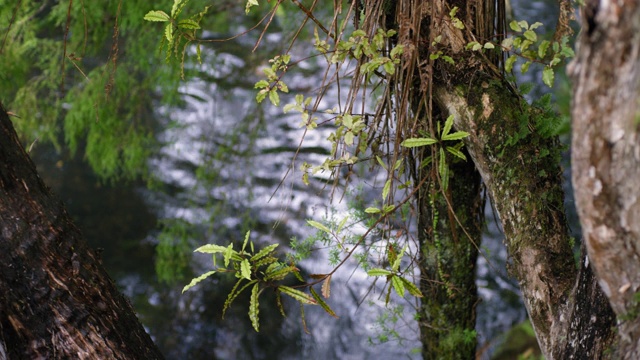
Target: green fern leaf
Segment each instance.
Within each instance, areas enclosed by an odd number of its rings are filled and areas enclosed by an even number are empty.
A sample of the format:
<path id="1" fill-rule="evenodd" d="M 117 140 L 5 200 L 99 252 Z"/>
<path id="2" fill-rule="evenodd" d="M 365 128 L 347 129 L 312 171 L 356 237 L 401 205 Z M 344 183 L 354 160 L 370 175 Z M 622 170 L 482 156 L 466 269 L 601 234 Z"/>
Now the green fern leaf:
<path id="1" fill-rule="evenodd" d="M 216 273 L 216 271 L 210 271 L 206 273 L 205 273 L 198 277 L 191 280 L 191 282 L 183 288 L 182 293 L 183 293 L 208 277 Z"/>
<path id="2" fill-rule="evenodd" d="M 249 310 L 249 315 L 252 325 L 256 332 L 259 332 L 259 319 L 258 315 L 259 313 L 259 306 L 258 297 L 260 293 L 259 290 L 259 285 L 257 282 L 252 289 L 251 294 Z"/>
<path id="3" fill-rule="evenodd" d="M 317 303 L 315 299 L 307 294 L 301 291 L 287 286 L 282 285 L 278 287 L 281 292 L 291 297 L 302 304 L 316 305 Z"/>
<path id="4" fill-rule="evenodd" d="M 170 18 L 168 14 L 167 15 L 164 11 L 158 10 L 153 10 L 149 12 L 144 16 L 144 20 L 156 22 L 165 22 L 169 21 Z"/>

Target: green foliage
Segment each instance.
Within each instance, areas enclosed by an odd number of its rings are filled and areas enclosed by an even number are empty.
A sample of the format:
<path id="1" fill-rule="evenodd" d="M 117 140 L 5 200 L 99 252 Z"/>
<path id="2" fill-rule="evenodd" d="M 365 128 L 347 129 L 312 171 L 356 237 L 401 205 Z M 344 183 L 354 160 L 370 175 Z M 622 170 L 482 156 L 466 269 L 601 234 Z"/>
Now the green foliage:
<path id="1" fill-rule="evenodd" d="M 214 244 L 208 244 L 197 248 L 195 252 L 212 254 L 214 270 L 209 271 L 200 276 L 195 278 L 183 288 L 183 292 L 187 291 L 210 276 L 221 273 L 233 273 L 238 280 L 232 290 L 228 295 L 222 310 L 223 315 L 242 292 L 252 286 L 249 307 L 249 317 L 255 330 L 259 332 L 259 297 L 265 288 L 270 287 L 275 288 L 277 296 L 284 294 L 305 305 L 319 305 L 330 315 L 335 316 L 335 312 L 321 299 L 314 292 L 310 294 L 289 286 L 280 283 L 289 275 L 294 275 L 298 280 L 302 279 L 299 273 L 299 269 L 292 265 L 279 261 L 275 252 L 279 244 L 273 244 L 255 252 L 253 242 L 250 241 L 250 232 L 247 232 L 242 246 L 240 250 L 234 250 L 232 242 L 227 247 Z M 216 256 L 222 256 L 224 266 L 217 266 Z M 323 294 L 328 298 L 330 293 L 323 285 Z M 327 285 L 325 285 L 328 290 L 330 276 L 325 276 Z M 246 249 L 249 243 L 251 249 Z"/>
<path id="2" fill-rule="evenodd" d="M 259 330 L 259 298 L 267 287 L 274 288 L 278 305 L 284 315 L 280 298 L 283 293 L 303 305 L 320 305 L 329 315 L 336 316 L 325 301 L 330 295 L 331 275 L 350 258 L 354 258 L 370 277 L 386 277 L 386 299 L 388 305 L 392 290 L 402 298 L 406 293 L 419 298 L 424 296 L 411 279 L 419 255 L 409 253 L 408 238 L 399 232 L 392 234 L 393 222 L 400 219 L 405 222 L 412 210 L 410 200 L 420 185 L 430 204 L 432 242 L 420 250 L 428 262 L 435 264 L 434 272 L 446 288 L 447 295 L 452 298 L 456 295 L 445 266 L 448 259 L 446 238 L 437 233 L 449 213 L 438 213 L 446 201 L 449 181 L 457 176 L 452 170 L 454 162 L 466 160 L 463 141 L 469 134 L 462 131 L 452 131 L 455 117 L 438 114 L 435 121 L 422 129 L 395 128 L 393 121 L 384 122 L 383 118 L 393 119 L 398 110 L 393 102 L 398 100 L 395 86 L 401 83 L 401 64 L 405 50 L 394 30 L 378 29 L 367 32 L 357 26 L 353 30 L 346 19 L 336 19 L 330 32 L 316 21 L 314 44 L 318 56 L 327 60 L 327 69 L 337 68 L 333 79 L 328 71 L 317 98 L 296 94 L 293 102 L 283 106 L 284 113 L 294 111 L 300 113 L 304 135 L 322 126 L 330 129 L 331 153 L 320 165 L 301 163 L 302 182 L 309 186 L 314 175 L 324 173 L 320 181 L 325 181 L 327 176 L 339 183 L 338 171 L 347 169 L 350 175 L 359 163 L 372 162 L 374 169 L 387 176 L 378 182 L 379 196 L 369 204 L 362 202 L 351 208 L 348 215 L 331 215 L 321 220 L 308 220 L 307 225 L 316 230 L 314 235 L 301 241 L 292 238 L 289 261 L 280 261 L 275 254 L 276 245 L 269 246 L 256 253 L 246 249 L 248 234 L 240 251 L 234 249 L 234 242 L 227 245 L 205 245 L 195 251 L 214 254 L 214 269 L 193 280 L 184 290 L 189 289 L 213 274 L 232 273 L 238 279 L 223 308 L 223 314 L 239 295 L 250 288 L 249 317 L 255 330 Z M 542 79 L 549 86 L 553 85 L 556 66 L 574 54 L 565 42 L 552 43 L 535 33 L 542 23 L 529 24 L 525 21 L 514 21 L 509 25 L 515 35 L 498 44 L 490 41 L 468 43 L 466 49 L 480 53 L 505 50 L 514 52 L 506 61 L 506 68 L 510 73 L 518 58 L 525 59 L 520 71 L 526 72 L 533 63 L 544 64 Z M 167 47 L 167 57 L 181 58 L 183 68 L 187 45 L 193 42 L 199 44 L 196 34 L 207 8 L 196 16 L 178 18 L 187 0 L 176 0 L 171 13 L 155 10 L 148 12 L 145 20 L 166 23 L 162 41 Z M 532 111 L 515 119 L 515 125 L 506 135 L 501 155 L 506 148 L 526 139 L 535 131 L 547 138 L 557 135 L 557 125 L 549 110 L 549 97 L 544 97 L 531 106 Z M 285 81 L 290 69 L 307 58 L 292 60 L 292 54 L 287 51 L 272 58 L 269 65 L 263 69 L 264 77 L 254 84 L 258 104 L 267 98 L 276 107 L 290 90 Z M 322 112 L 319 106 L 326 82 L 340 83 L 342 64 L 357 63 L 347 103 Z M 307 282 L 293 264 L 307 257 L 318 247 L 326 248 L 329 254 L 329 262 L 334 268 L 329 274 L 310 274 Z M 405 158 L 417 155 L 423 160 L 418 169 L 432 167 L 434 175 L 426 185 L 416 184 L 405 172 Z M 455 328 L 445 336 L 439 346 L 453 348 L 458 344 L 476 342 L 474 330 Z M 456 64 L 441 45 L 442 35 L 435 34 L 430 60 L 441 59 L 450 64 Z M 367 87 L 373 83 L 373 88 L 382 88 L 376 114 L 367 113 L 367 96 L 376 97 L 376 92 L 367 92 Z M 459 30 L 465 29 L 463 21 L 457 18 L 458 7 L 450 9 L 448 21 Z M 353 111 L 361 89 L 364 106 L 360 112 Z M 301 282 L 291 287 L 282 283 L 291 274 Z M 390 144 L 393 135 L 398 142 L 382 153 L 379 143 Z M 245 9 L 246 13 L 259 4 L 258 0 L 248 0 Z M 365 234 L 355 233 L 354 228 L 359 223 L 366 228 Z M 409 194 L 399 201 L 395 195 L 404 188 Z M 225 266 L 216 266 L 216 256 L 221 257 Z M 541 158 L 552 155 L 544 149 L 538 154 Z M 320 295 L 314 287 L 321 284 Z M 421 110 L 412 110 L 418 118 Z M 278 15 L 274 8 L 271 18 Z M 318 27 L 325 33 L 322 39 Z"/>
<path id="3" fill-rule="evenodd" d="M 466 156 L 462 153 L 461 149 L 464 144 L 460 141 L 469 135 L 467 132 L 461 131 L 450 133 L 454 119 L 454 115 L 449 115 L 446 120 L 444 126 L 439 134 L 439 140 L 428 137 L 406 139 L 400 144 L 405 147 L 410 148 L 428 145 L 433 145 L 439 143 L 443 144 L 438 149 L 438 172 L 441 178 L 443 191 L 447 191 L 450 172 L 445 155 L 445 151 L 466 162 Z M 459 141 L 454 145 L 444 145 L 444 141 Z"/>
<path id="4" fill-rule="evenodd" d="M 163 226 L 164 230 L 158 236 L 158 244 L 156 248 L 157 259 L 155 263 L 156 271 L 159 280 L 169 283 L 182 280 L 189 269 L 191 257 L 189 256 L 192 246 L 190 241 L 191 239 L 192 224 L 185 221 L 176 219 L 177 220 L 164 221 Z M 205 279 L 203 278 L 197 281 Z"/>
<path id="5" fill-rule="evenodd" d="M 521 72 L 526 73 L 532 63 L 536 62 L 544 65 L 542 76 L 543 81 L 548 87 L 553 87 L 555 76 L 555 72 L 559 65 L 565 62 L 570 58 L 575 56 L 573 49 L 568 44 L 569 39 L 565 35 L 560 42 L 551 42 L 548 40 L 541 40 L 535 30 L 543 24 L 539 22 L 529 25 L 527 21 L 517 21 L 513 20 L 509 25 L 512 31 L 518 33 L 518 35 L 505 38 L 500 44 L 505 51 L 512 51 L 514 54 L 508 57 L 505 63 L 505 70 L 510 73 L 518 57 L 522 58 L 526 61 L 521 65 Z"/>
<path id="6" fill-rule="evenodd" d="M 0 97 L 5 105 L 20 117 L 14 123 L 24 143 L 30 144 L 37 140 L 53 143 L 59 152 L 65 144 L 83 154 L 102 181 L 134 178 L 146 174 L 146 160 L 153 149 L 152 143 L 153 111 L 151 100 L 155 92 L 163 94 L 161 100 L 169 104 L 175 100 L 177 84 L 173 69 L 156 67 L 156 60 L 147 56 L 155 47 L 153 37 L 143 29 L 141 19 L 149 3 L 137 0 L 118 2 L 74 2 L 62 1 L 43 8 L 40 1 L 24 0 L 13 6 L 0 6 L 0 18 L 3 24 L 12 24 L 5 34 L 0 65 L 0 77 L 5 85 L 0 88 Z"/>
<path id="7" fill-rule="evenodd" d="M 267 80 L 260 80 L 255 84 L 255 88 L 259 90 L 256 96 L 256 100 L 259 104 L 268 96 L 271 103 L 275 106 L 280 106 L 280 100 L 278 91 L 288 93 L 288 87 L 280 78 L 277 74 L 278 71 L 285 73 L 291 58 L 290 55 L 286 54 L 287 55 L 277 56 L 268 61 L 273 65 L 271 67 L 267 67 L 262 70 L 267 77 Z"/>
<path id="8" fill-rule="evenodd" d="M 166 47 L 166 61 L 168 62 L 173 56 L 181 62 L 181 75 L 184 79 L 184 73 L 185 55 L 189 45 L 196 40 L 196 49 L 197 61 L 201 64 L 201 53 L 200 42 L 197 42 L 196 33 L 201 27 L 200 23 L 208 11 L 211 6 L 205 6 L 202 11 L 189 17 L 180 17 L 184 8 L 190 0 L 174 0 L 170 15 L 161 10 L 151 10 L 144 16 L 144 20 L 152 22 L 166 22 L 163 34 L 163 42 Z"/>

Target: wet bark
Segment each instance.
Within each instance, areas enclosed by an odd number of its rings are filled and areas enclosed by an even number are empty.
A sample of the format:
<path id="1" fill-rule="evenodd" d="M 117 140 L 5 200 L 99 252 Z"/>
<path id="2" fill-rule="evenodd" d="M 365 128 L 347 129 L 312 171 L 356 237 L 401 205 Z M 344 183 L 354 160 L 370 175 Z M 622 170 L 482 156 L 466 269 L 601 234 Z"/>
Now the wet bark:
<path id="1" fill-rule="evenodd" d="M 583 28 L 577 48 L 577 57 L 570 70 L 574 83 L 572 114 L 573 135 L 572 142 L 572 179 L 576 194 L 576 203 L 590 260 L 594 268 L 601 286 L 617 316 L 618 334 L 617 357 L 628 359 L 640 359 L 640 124 L 639 120 L 640 72 L 640 4 L 636 1 L 607 2 L 590 0 L 586 2 L 583 13 Z"/>
<path id="2" fill-rule="evenodd" d="M 36 172 L 34 165 L 21 145 L 5 110 L 0 106 L 0 206 L 0 359 L 162 359 L 161 355 L 137 319 L 131 306 L 118 290 L 101 265 L 98 258 L 87 246 L 79 230 L 74 226 L 60 201 L 53 197 Z"/>

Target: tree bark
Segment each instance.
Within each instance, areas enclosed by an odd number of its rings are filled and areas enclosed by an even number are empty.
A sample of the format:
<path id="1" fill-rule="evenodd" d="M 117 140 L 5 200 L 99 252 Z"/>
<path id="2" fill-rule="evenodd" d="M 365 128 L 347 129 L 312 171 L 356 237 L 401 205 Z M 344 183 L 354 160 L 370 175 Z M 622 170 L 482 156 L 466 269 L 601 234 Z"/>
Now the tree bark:
<path id="1" fill-rule="evenodd" d="M 422 36 L 414 45 L 418 59 L 420 75 L 420 87 L 433 94 L 433 108 L 444 118 L 449 114 L 454 115 L 456 129 L 470 133 L 465 143 L 490 195 L 501 222 L 511 263 L 510 272 L 518 279 L 528 312 L 542 350 L 547 359 L 568 358 L 603 358 L 613 338 L 611 327 L 613 317 L 609 306 L 596 284 L 587 260 L 583 257 L 579 267 L 575 263 L 564 212 L 561 169 L 559 165 L 560 145 L 557 138 L 544 134 L 535 127 L 539 118 L 547 115 L 544 110 L 529 105 L 513 90 L 513 86 L 505 79 L 496 63 L 487 57 L 464 49 L 470 41 L 488 41 L 501 32 L 481 24 L 493 23 L 493 13 L 481 10 L 505 8 L 492 1 L 473 2 L 425 1 L 412 0 L 412 5 L 423 17 L 410 27 Z M 429 55 L 438 50 L 454 59 L 453 64 L 443 60 L 429 61 Z M 464 29 L 457 28 L 449 14 L 454 5 L 459 7 L 456 17 L 464 22 Z M 440 41 L 434 46 L 432 41 L 437 35 Z M 402 26 L 398 36 L 402 40 Z M 411 43 L 404 48 L 411 49 Z"/>
<path id="2" fill-rule="evenodd" d="M 4 108 L 0 105 L 0 202 L 0 359 L 159 359 L 163 357 L 137 319 L 129 302 L 120 294 L 94 254 L 88 247 L 79 231 L 72 223 L 61 202 L 53 197 L 36 172 L 34 165 L 21 145 Z"/>
<path id="3" fill-rule="evenodd" d="M 640 122 L 638 101 L 640 94 L 640 3 L 632 0 L 613 2 L 588 0 L 583 11 L 583 30 L 578 43 L 576 60 L 571 66 L 574 88 L 572 111 L 572 178 L 576 196 L 576 203 L 589 256 L 601 285 L 618 319 L 618 357 L 628 359 L 640 359 Z"/>

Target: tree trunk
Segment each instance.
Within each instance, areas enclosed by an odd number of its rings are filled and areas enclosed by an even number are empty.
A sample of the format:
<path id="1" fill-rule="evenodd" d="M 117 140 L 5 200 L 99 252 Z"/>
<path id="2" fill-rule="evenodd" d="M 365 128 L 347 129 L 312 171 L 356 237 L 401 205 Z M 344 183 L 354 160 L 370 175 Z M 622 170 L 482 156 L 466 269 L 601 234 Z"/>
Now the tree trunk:
<path id="1" fill-rule="evenodd" d="M 162 359 L 161 355 L 137 319 L 128 301 L 120 294 L 92 251 L 88 248 L 78 229 L 73 225 L 61 202 L 53 197 L 36 172 L 34 165 L 21 145 L 4 108 L 0 106 L 0 206 L 0 359 Z"/>
<path id="2" fill-rule="evenodd" d="M 528 312 L 542 350 L 547 359 L 566 358 L 603 358 L 613 338 L 611 329 L 612 313 L 595 281 L 588 262 L 583 256 L 578 268 L 575 263 L 564 212 L 561 170 L 559 166 L 560 146 L 557 138 L 546 135 L 536 127 L 541 117 L 549 116 L 546 110 L 532 107 L 513 91 L 513 86 L 502 76 L 498 59 L 465 50 L 465 46 L 473 40 L 483 42 L 494 39 L 505 30 L 493 29 L 495 9 L 504 9 L 504 4 L 488 0 L 475 2 L 405 0 L 401 2 L 422 16 L 408 25 L 406 17 L 400 19 L 399 42 L 414 53 L 420 80 L 418 87 L 433 96 L 428 99 L 433 118 L 454 115 L 455 127 L 470 134 L 465 143 L 491 197 L 501 222 L 511 263 L 510 272 L 518 279 Z M 464 29 L 457 28 L 449 14 L 454 5 L 459 7 L 456 17 L 464 23 Z M 431 62 L 429 56 L 437 51 L 451 57 L 454 65 L 442 59 Z M 419 40 L 412 42 L 403 37 L 403 25 L 410 32 L 421 34 Z M 407 53 L 405 59 L 412 59 Z"/>
<path id="3" fill-rule="evenodd" d="M 471 161 L 462 161 L 441 148 L 433 147 L 418 148 L 412 153 L 407 152 L 414 182 L 422 185 L 417 194 L 419 255 L 420 289 L 423 295 L 418 315 L 423 359 L 470 359 L 475 357 L 477 342 L 475 327 L 478 298 L 475 276 L 476 263 L 482 234 L 483 205 L 481 196 L 480 177 Z M 428 26 L 423 25 L 429 1 L 400 0 L 390 7 L 389 2 L 373 0 L 367 3 L 365 18 L 371 18 L 373 14 L 379 13 L 385 15 L 381 25 L 397 29 L 399 42 L 413 50 L 409 54 L 408 66 L 400 66 L 402 73 L 395 79 L 404 79 L 411 84 L 422 84 L 406 89 L 398 95 L 400 106 L 397 125 L 409 137 L 417 137 L 420 131 L 438 139 L 437 128 L 443 128 L 446 118 L 445 111 L 430 106 L 428 81 L 421 83 L 427 76 L 423 68 L 415 67 L 416 62 L 422 62 L 427 49 L 417 47 L 413 44 L 430 43 Z M 443 175 L 439 170 L 439 164 L 444 160 L 449 175 Z"/>
<path id="4" fill-rule="evenodd" d="M 573 136 L 572 141 L 572 178 L 576 196 L 576 203 L 590 260 L 593 265 L 600 284 L 618 318 L 618 354 L 621 359 L 640 359 L 640 122 L 638 101 L 640 94 L 640 6 L 637 1 L 610 2 L 589 0 L 585 5 L 583 15 L 583 31 L 580 37 L 576 60 L 571 66 L 571 72 L 574 82 L 574 93 L 572 109 Z"/>

